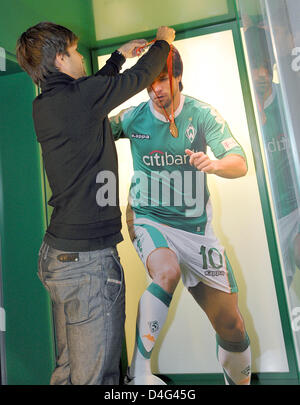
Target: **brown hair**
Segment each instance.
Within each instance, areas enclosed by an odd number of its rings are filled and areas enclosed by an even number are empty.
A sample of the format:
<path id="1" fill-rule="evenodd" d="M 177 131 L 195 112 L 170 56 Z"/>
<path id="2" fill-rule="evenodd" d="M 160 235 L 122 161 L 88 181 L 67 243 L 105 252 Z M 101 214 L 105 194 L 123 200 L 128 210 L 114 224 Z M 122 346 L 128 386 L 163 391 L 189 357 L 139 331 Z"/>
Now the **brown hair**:
<path id="1" fill-rule="evenodd" d="M 49 22 L 42 22 L 24 31 L 17 42 L 16 51 L 17 60 L 22 69 L 27 72 L 34 82 L 39 85 L 49 74 L 49 73 L 57 71 L 55 64 L 55 59 L 57 54 L 64 54 L 68 55 L 67 48 L 78 41 L 78 37 L 70 30 L 62 26 Z"/>
<path id="2" fill-rule="evenodd" d="M 181 57 L 177 49 L 172 44 L 172 58 L 173 76 L 176 77 L 182 75 L 183 71 L 183 65 Z M 168 73 L 168 67 L 166 63 L 161 73 Z M 179 90 L 182 91 L 183 87 L 182 83 L 180 80 L 179 86 Z"/>
<path id="3" fill-rule="evenodd" d="M 269 75 L 272 76 L 273 74 L 273 63 L 272 63 L 267 40 L 268 33 L 265 29 L 253 26 L 250 26 L 245 32 L 245 38 L 247 45 L 247 51 L 249 55 L 249 59 L 250 65 L 252 69 L 257 69 L 261 67 L 265 67 L 268 71 Z"/>

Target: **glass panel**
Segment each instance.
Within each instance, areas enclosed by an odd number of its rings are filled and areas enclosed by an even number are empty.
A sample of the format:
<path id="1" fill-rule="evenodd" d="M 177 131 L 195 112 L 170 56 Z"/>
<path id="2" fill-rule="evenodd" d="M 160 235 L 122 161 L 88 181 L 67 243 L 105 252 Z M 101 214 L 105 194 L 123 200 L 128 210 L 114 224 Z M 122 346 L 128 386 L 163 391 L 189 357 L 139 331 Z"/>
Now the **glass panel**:
<path id="1" fill-rule="evenodd" d="M 267 172 L 275 226 L 280 253 L 283 276 L 290 309 L 291 321 L 300 364 L 300 233 L 300 216 L 299 212 L 300 200 L 299 193 L 300 171 L 299 163 L 300 141 L 300 116 L 299 112 L 300 94 L 300 2 L 285 0 L 254 0 L 239 0 L 239 6 L 242 22 L 242 34 L 244 38 L 249 74 L 251 80 L 253 97 L 255 104 L 262 148 L 264 152 L 265 168 Z"/>
<path id="2" fill-rule="evenodd" d="M 249 169 L 247 176 L 233 181 L 215 176 L 208 176 L 209 187 L 212 198 L 214 214 L 214 229 L 221 242 L 225 246 L 240 289 L 239 303 L 252 344 L 253 372 L 287 372 L 288 368 L 285 349 L 264 225 L 243 99 L 232 33 L 228 30 L 207 35 L 176 41 L 175 45 L 183 58 L 183 93 L 204 101 L 215 107 L 226 120 L 234 135 L 244 148 L 247 156 Z M 206 317 L 180 282 L 173 298 L 166 326 L 154 350 L 152 362 L 153 372 L 177 374 L 188 373 L 220 373 L 221 369 L 215 355 L 215 334 Z M 119 250 L 125 270 L 127 291 L 126 302 L 127 307 L 126 334 L 129 363 L 131 358 L 135 336 L 135 319 L 138 301 L 148 283 L 143 266 L 139 260 L 129 238 L 125 221 L 125 212 L 132 167 L 129 140 L 120 140 L 116 143 L 119 157 L 121 202 L 124 224 L 123 228 L 124 242 L 119 245 Z M 126 107 L 138 104 L 149 99 L 148 94 L 144 91 L 114 110 L 111 115 L 115 114 Z M 127 60 L 123 70 L 136 61 Z M 104 56 L 100 58 L 100 67 L 108 57 Z M 266 329 L 266 319 L 269 325 Z"/>
<path id="3" fill-rule="evenodd" d="M 1 235 L 3 235 L 3 228 L 2 230 L 3 222 L 3 214 L 2 210 L 3 202 L 3 196 L 2 175 L 2 171 L 1 152 L 0 154 L 0 385 L 6 384 L 6 363 L 5 340 L 5 313 L 3 299 L 3 293 L 2 270 L 2 246 Z M 8 68 L 6 61 L 6 53 L 4 48 L 0 47 L 0 76 L 7 74 Z"/>

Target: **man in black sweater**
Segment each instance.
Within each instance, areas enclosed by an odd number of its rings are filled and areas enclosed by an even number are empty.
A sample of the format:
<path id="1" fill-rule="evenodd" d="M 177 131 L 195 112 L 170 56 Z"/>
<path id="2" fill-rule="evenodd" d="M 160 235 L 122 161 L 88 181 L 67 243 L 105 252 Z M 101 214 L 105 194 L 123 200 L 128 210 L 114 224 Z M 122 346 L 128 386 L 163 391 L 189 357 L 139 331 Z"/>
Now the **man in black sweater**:
<path id="1" fill-rule="evenodd" d="M 78 37 L 66 28 L 46 21 L 30 28 L 22 34 L 17 43 L 17 56 L 19 64 L 41 88 L 42 92 L 33 102 L 33 117 L 37 139 L 41 146 L 46 172 L 52 193 L 49 203 L 54 209 L 39 254 L 39 277 L 50 294 L 52 302 L 57 353 L 56 366 L 51 378 L 50 384 L 119 384 L 119 365 L 124 332 L 125 310 L 125 295 L 124 276 L 115 245 L 122 241 L 121 228 L 121 218 L 118 195 L 118 172 L 116 151 L 107 114 L 118 105 L 150 85 L 165 64 L 175 32 L 172 28 L 161 27 L 157 30 L 156 41 L 148 52 L 131 68 L 120 74 L 120 69 L 126 58 L 135 56 L 136 48 L 144 44 L 144 40 L 131 41 L 112 53 L 105 66 L 93 76 L 86 77 L 82 57 L 77 50 Z"/>

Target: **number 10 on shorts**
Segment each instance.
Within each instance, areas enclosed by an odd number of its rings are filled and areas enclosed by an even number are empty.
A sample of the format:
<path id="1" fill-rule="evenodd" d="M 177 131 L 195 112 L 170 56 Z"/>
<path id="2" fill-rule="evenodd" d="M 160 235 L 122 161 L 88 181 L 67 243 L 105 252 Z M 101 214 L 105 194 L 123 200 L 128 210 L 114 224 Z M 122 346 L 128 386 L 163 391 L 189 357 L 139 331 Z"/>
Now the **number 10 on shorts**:
<path id="1" fill-rule="evenodd" d="M 223 267 L 223 256 L 219 251 L 218 249 L 214 248 L 209 248 L 208 251 L 206 246 L 202 245 L 200 248 L 200 255 L 202 256 L 203 266 L 202 266 L 204 270 L 208 269 L 208 262 L 213 269 L 219 269 Z"/>

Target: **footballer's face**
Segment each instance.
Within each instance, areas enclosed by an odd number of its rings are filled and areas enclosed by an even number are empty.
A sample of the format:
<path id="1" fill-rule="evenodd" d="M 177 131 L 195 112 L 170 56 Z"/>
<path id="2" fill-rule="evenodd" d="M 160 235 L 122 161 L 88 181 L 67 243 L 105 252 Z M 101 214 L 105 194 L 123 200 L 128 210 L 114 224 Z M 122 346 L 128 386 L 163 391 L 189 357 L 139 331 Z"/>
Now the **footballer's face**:
<path id="1" fill-rule="evenodd" d="M 261 66 L 256 68 L 252 69 L 253 78 L 255 83 L 255 88 L 258 94 L 262 95 L 263 96 L 272 86 L 272 77 L 269 72 L 267 68 L 263 66 Z"/>
<path id="2" fill-rule="evenodd" d="M 171 97 L 171 93 L 168 73 L 161 73 L 154 81 L 151 86 L 148 87 L 147 90 L 156 110 L 161 111 L 163 106 L 167 111 L 171 105 L 172 100 Z M 173 75 L 172 80 L 174 107 L 176 109 L 179 103 L 180 95 L 179 84 L 181 80 L 181 76 L 175 77 Z"/>

